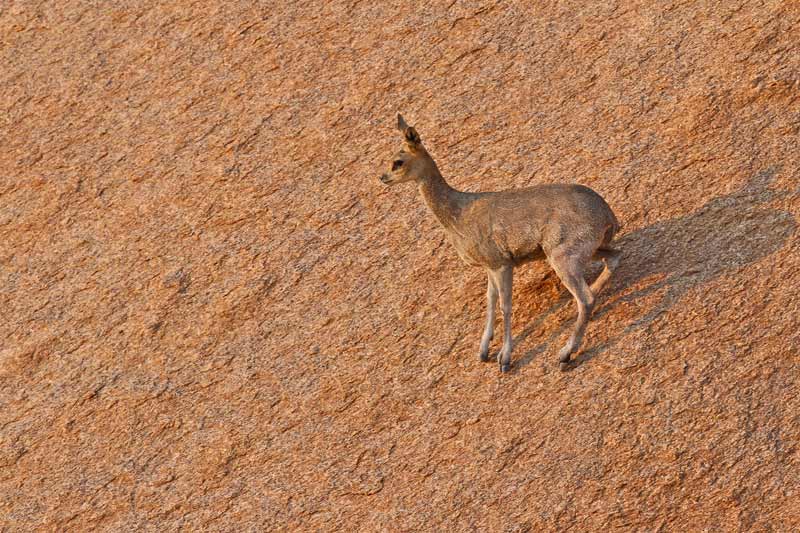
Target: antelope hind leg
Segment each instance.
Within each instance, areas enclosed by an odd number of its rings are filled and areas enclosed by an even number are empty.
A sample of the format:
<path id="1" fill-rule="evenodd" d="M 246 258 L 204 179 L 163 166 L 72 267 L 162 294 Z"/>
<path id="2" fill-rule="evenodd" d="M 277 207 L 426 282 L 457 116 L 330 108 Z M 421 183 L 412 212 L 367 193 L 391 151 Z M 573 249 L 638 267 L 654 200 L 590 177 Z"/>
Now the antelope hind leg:
<path id="1" fill-rule="evenodd" d="M 558 354 L 562 369 L 570 362 L 570 355 L 578 349 L 583 339 L 588 321 L 594 306 L 595 299 L 593 294 L 583 277 L 585 260 L 582 256 L 570 255 L 556 250 L 549 258 L 551 264 L 561 280 L 575 299 L 578 315 L 572 334 L 567 342 Z"/>
<path id="2" fill-rule="evenodd" d="M 595 296 L 599 293 L 608 281 L 619 263 L 621 252 L 618 250 L 608 248 L 606 249 L 600 248 L 594 253 L 594 258 L 602 260 L 604 264 L 604 269 L 594 282 L 591 284 L 590 289 Z"/>

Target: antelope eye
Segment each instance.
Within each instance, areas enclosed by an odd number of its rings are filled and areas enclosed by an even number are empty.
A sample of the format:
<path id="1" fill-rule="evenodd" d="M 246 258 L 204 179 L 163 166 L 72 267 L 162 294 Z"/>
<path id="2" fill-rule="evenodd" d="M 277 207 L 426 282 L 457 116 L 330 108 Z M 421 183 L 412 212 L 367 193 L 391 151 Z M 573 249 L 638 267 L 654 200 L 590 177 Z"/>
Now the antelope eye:
<path id="1" fill-rule="evenodd" d="M 393 162 L 392 169 L 393 171 L 398 169 L 399 168 L 403 165 L 403 161 L 401 160 L 396 160 Z"/>

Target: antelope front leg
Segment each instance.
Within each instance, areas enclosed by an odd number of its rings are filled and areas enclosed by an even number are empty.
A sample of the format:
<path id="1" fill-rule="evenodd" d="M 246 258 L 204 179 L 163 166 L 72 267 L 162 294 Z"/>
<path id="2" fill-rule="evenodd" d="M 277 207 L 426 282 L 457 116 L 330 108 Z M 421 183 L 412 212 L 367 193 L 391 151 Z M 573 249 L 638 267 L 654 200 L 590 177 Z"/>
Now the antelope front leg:
<path id="1" fill-rule="evenodd" d="M 488 355 L 490 343 L 493 338 L 496 306 L 498 295 L 498 291 L 490 272 L 488 276 L 487 299 L 487 321 L 481 341 L 480 346 L 479 357 L 482 362 L 487 362 L 489 359 Z"/>
<path id="2" fill-rule="evenodd" d="M 510 368 L 511 355 L 513 347 L 513 343 L 511 334 L 512 322 L 512 295 L 513 273 L 513 267 L 507 266 L 492 272 L 493 279 L 499 293 L 503 315 L 504 329 L 503 346 L 497 358 L 501 372 L 508 372 Z"/>

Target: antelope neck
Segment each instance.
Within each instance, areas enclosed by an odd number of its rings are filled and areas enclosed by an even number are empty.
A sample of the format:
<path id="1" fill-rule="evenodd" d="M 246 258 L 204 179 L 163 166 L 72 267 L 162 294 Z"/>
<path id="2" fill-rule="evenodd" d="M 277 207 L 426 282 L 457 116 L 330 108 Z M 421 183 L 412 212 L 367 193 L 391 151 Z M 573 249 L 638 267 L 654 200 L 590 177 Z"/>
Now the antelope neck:
<path id="1" fill-rule="evenodd" d="M 432 172 L 426 177 L 419 181 L 419 188 L 426 203 L 442 225 L 446 228 L 455 228 L 462 204 L 462 199 L 463 193 L 451 187 L 440 174 L 438 170 L 434 168 Z"/>

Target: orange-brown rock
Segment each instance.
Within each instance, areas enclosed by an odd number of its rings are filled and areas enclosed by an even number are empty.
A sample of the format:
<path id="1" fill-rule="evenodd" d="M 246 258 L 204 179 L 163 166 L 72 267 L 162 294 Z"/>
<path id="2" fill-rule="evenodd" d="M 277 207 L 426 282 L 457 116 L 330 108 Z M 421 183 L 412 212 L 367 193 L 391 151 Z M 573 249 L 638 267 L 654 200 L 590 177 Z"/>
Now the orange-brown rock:
<path id="1" fill-rule="evenodd" d="M 797 2 L 493 2 L 460 0 L 432 3 L 345 2 L 277 3 L 6 3 L 0 16 L 0 531 L 81 530 L 608 531 L 798 531 L 800 518 L 800 6 Z M 563 181 L 586 183 L 605 197 L 621 220 L 622 264 L 595 311 L 575 370 L 561 373 L 555 356 L 576 316 L 571 299 L 544 263 L 518 270 L 515 287 L 514 369 L 506 376 L 476 358 L 484 311 L 484 272 L 463 267 L 413 187 L 386 189 L 377 179 L 400 142 L 393 128 L 397 110 L 416 126 L 446 177 L 461 190 L 487 190 Z"/>

